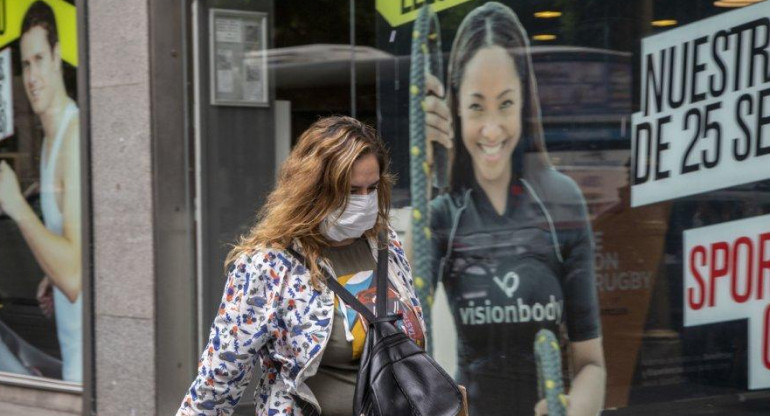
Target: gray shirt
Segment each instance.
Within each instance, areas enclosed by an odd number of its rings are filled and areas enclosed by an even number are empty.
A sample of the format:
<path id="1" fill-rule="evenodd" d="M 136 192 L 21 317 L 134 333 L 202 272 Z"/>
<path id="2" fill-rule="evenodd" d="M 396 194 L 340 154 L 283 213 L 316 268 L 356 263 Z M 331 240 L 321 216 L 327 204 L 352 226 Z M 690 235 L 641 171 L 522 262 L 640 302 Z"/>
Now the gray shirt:
<path id="1" fill-rule="evenodd" d="M 321 407 L 323 416 L 350 416 L 352 412 L 353 399 L 357 375 L 360 364 L 360 359 L 354 359 L 352 343 L 347 341 L 345 327 L 344 318 L 339 308 L 335 307 L 334 317 L 331 336 L 323 353 L 317 374 L 308 379 L 306 383 L 316 397 Z M 335 272 L 336 276 L 341 277 L 364 271 L 375 271 L 376 264 L 368 244 L 365 238 L 359 238 L 349 245 L 340 247 L 330 247 L 322 250 L 322 256 L 328 259 Z"/>

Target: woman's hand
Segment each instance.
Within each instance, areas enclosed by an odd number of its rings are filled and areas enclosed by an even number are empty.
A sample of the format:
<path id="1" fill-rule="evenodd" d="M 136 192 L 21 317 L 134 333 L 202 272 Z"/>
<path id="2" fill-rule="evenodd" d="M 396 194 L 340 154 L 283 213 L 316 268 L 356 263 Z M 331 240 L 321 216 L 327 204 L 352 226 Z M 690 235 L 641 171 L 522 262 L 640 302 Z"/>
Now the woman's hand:
<path id="1" fill-rule="evenodd" d="M 429 165 L 433 167 L 433 148 L 432 143 L 437 143 L 448 149 L 452 149 L 454 145 L 454 128 L 450 110 L 445 99 L 445 90 L 438 78 L 429 73 L 426 73 L 426 96 L 422 106 L 425 113 L 426 135 L 426 160 Z"/>
<path id="2" fill-rule="evenodd" d="M 605 394 L 606 374 L 602 344 L 602 337 L 578 342 L 571 342 L 570 347 L 576 376 L 571 381 L 571 389 L 567 397 L 567 416 L 593 416 L 598 414 L 603 407 Z M 534 409 L 535 416 L 547 415 L 547 405 L 545 399 L 538 401 Z"/>
<path id="3" fill-rule="evenodd" d="M 546 399 L 541 399 L 536 405 L 534 409 L 534 412 L 535 416 L 544 416 L 548 415 L 547 403 Z M 569 398 L 570 397 L 565 395 L 567 401 L 568 403 Z"/>
<path id="4" fill-rule="evenodd" d="M 575 373 L 569 394 L 567 416 L 595 416 L 600 412 L 604 404 L 606 381 L 606 374 L 602 342 L 602 337 L 589 340 L 570 343 L 573 366 Z"/>

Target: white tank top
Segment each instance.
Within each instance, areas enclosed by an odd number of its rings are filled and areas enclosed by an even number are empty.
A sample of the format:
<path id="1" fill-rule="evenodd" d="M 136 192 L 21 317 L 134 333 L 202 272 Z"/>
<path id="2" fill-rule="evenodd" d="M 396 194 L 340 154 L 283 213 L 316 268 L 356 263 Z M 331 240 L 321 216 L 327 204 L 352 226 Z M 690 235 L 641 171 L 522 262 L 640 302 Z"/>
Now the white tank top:
<path id="1" fill-rule="evenodd" d="M 82 333 L 82 294 L 73 304 L 58 288 L 54 287 L 54 301 L 57 332 L 63 363 L 63 380 L 73 382 L 82 382 L 82 356 L 83 352 Z M 71 101 L 65 109 L 57 127 L 56 134 L 50 147 L 50 156 L 47 151 L 48 145 L 44 143 L 41 157 L 40 176 L 40 183 L 41 189 L 40 198 L 43 217 L 46 228 L 58 235 L 63 235 L 63 215 L 56 198 L 61 194 L 61 187 L 55 180 L 56 165 L 65 133 L 69 124 L 78 113 L 78 107 Z"/>

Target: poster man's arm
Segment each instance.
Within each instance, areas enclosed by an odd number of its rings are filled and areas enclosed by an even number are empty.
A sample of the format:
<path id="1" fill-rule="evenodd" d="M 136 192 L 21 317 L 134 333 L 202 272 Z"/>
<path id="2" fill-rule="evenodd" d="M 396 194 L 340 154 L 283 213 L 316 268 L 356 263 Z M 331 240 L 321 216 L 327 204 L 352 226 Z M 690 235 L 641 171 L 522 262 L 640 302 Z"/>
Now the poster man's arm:
<path id="1" fill-rule="evenodd" d="M 41 267 L 53 284 L 63 292 L 69 300 L 74 302 L 80 294 L 82 285 L 81 268 L 81 219 L 80 200 L 81 196 L 79 152 L 79 121 L 76 116 L 71 122 L 66 133 L 57 164 L 62 175 L 62 199 L 63 233 L 59 236 L 46 228 L 29 205 L 25 202 L 16 219 L 24 237 Z"/>

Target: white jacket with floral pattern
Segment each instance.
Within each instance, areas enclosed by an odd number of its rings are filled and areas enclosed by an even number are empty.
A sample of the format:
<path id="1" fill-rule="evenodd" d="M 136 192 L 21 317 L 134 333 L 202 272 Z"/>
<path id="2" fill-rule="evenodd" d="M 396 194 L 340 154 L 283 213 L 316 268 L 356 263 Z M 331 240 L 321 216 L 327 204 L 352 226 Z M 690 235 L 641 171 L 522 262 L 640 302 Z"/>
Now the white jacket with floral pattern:
<path id="1" fill-rule="evenodd" d="M 261 375 L 255 394 L 257 415 L 299 416 L 304 415 L 293 397 L 297 396 L 320 411 L 319 403 L 303 381 L 316 373 L 323 352 L 331 333 L 334 309 L 334 293 L 325 285 L 321 291 L 316 291 L 310 283 L 309 271 L 294 257 L 279 249 L 260 249 L 250 256 L 243 255 L 230 267 L 222 300 L 212 326 L 208 343 L 199 361 L 198 373 L 176 415 L 229 415 L 237 404 L 256 364 L 260 363 Z M 389 279 L 402 297 L 411 301 L 422 323 L 422 310 L 414 290 L 410 267 L 401 244 L 392 228 L 389 233 Z M 376 262 L 376 241 L 370 238 L 369 243 Z M 333 275 L 333 271 L 326 262 L 321 265 Z M 303 255 L 301 247 L 296 243 L 293 247 Z"/>

